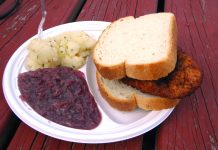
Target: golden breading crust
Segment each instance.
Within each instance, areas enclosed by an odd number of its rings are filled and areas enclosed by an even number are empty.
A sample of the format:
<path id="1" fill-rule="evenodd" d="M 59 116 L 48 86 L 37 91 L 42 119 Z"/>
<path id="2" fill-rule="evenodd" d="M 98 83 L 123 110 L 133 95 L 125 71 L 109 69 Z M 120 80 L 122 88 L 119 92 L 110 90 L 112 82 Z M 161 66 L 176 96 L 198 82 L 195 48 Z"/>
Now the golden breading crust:
<path id="1" fill-rule="evenodd" d="M 135 88 L 145 93 L 149 93 L 150 94 L 168 98 L 174 99 L 183 97 L 189 95 L 200 86 L 201 82 L 202 82 L 203 74 L 200 68 L 192 57 L 181 51 L 178 51 L 177 57 L 177 62 L 175 70 L 166 77 L 162 78 L 158 80 L 148 81 L 144 81 L 128 78 L 126 78 L 122 79 L 122 82 Z"/>

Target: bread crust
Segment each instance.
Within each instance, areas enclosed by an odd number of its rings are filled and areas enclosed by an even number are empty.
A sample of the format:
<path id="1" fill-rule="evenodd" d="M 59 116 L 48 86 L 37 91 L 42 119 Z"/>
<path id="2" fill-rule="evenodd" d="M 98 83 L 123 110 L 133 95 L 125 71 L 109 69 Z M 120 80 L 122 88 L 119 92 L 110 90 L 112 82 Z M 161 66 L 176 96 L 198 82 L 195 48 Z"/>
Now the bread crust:
<path id="1" fill-rule="evenodd" d="M 103 98 L 113 107 L 119 110 L 124 111 L 131 111 L 137 108 L 138 107 L 145 110 L 159 110 L 166 109 L 174 107 L 178 104 L 180 100 L 178 99 L 172 99 L 159 97 L 153 96 L 147 98 L 143 97 L 143 95 L 136 94 L 134 91 L 129 99 L 121 99 L 113 95 L 105 86 L 101 78 L 102 78 L 100 74 L 97 71 L 96 73 L 96 77 L 99 90 Z"/>
<path id="2" fill-rule="evenodd" d="M 176 20 L 174 15 L 172 15 L 170 23 L 171 29 L 169 32 L 169 37 L 170 43 L 168 48 L 169 52 L 165 58 L 165 59 L 161 60 L 157 62 L 145 64 L 130 64 L 126 61 L 123 62 L 112 66 L 107 66 L 98 61 L 97 54 L 95 54 L 95 49 L 97 48 L 101 48 L 99 45 L 104 41 L 104 37 L 103 35 L 107 34 L 113 26 L 114 26 L 119 22 L 124 20 L 133 19 L 135 18 L 131 16 L 130 16 L 119 19 L 116 21 L 110 24 L 103 32 L 99 38 L 97 43 L 94 49 L 93 59 L 95 64 L 98 71 L 103 77 L 108 79 L 111 80 L 117 79 L 121 79 L 126 76 L 136 79 L 141 80 L 156 80 L 163 77 L 167 76 L 168 74 L 174 70 L 176 64 L 177 54 L 177 31 Z"/>
<path id="3" fill-rule="evenodd" d="M 125 67 L 126 69 L 126 76 L 127 76 L 134 79 L 143 80 L 156 80 L 163 77 L 167 76 L 168 74 L 174 70 L 176 62 L 176 60 L 174 57 L 168 56 L 166 59 L 158 62 L 147 64 L 137 64 L 133 65 L 126 63 Z M 168 54 L 171 55 L 175 55 L 173 54 Z M 174 52 L 175 54 L 177 53 L 175 52 Z"/>
<path id="4" fill-rule="evenodd" d="M 147 64 L 134 64 L 134 65 L 126 63 L 125 66 L 126 70 L 126 74 L 128 77 L 140 80 L 156 80 L 166 76 L 174 70 L 176 65 L 177 59 L 177 30 L 176 19 L 174 15 L 170 24 L 170 25 L 172 28 L 173 29 L 169 31 L 170 42 L 171 41 L 168 49 L 170 49 L 168 54 L 165 59 L 162 60 L 158 62 Z"/>
<path id="5" fill-rule="evenodd" d="M 171 108 L 177 106 L 180 101 L 179 99 L 175 99 L 161 98 L 162 97 L 156 98 L 145 98 L 139 95 L 136 95 L 136 98 L 137 106 L 142 109 L 147 110 L 159 110 Z"/>
<path id="6" fill-rule="evenodd" d="M 96 61 L 96 59 L 93 59 L 96 67 L 98 71 L 101 75 L 102 76 L 105 78 L 106 78 L 110 80 L 120 79 L 125 77 L 126 75 L 125 68 L 125 64 L 123 63 L 112 66 L 103 66 Z"/>
<path id="7" fill-rule="evenodd" d="M 125 64 L 124 62 L 111 66 L 111 65 L 109 66 L 103 65 L 98 61 L 97 56 L 95 53 L 95 49 L 100 45 L 96 44 L 94 48 L 93 55 L 93 60 L 96 67 L 98 71 L 103 77 L 108 79 L 111 80 L 124 78 L 126 75 L 126 71 Z M 126 16 L 128 17 L 121 18 L 113 22 L 104 30 L 103 31 L 99 38 L 98 37 L 97 43 L 99 43 L 100 43 L 104 41 L 104 38 L 102 38 L 104 34 L 108 34 L 107 33 L 110 29 L 113 26 L 121 21 L 126 20 L 131 20 L 135 18 L 132 16 Z"/>
<path id="8" fill-rule="evenodd" d="M 120 99 L 114 96 L 112 92 L 111 94 L 110 91 L 108 91 L 105 87 L 103 81 L 102 83 L 101 75 L 98 73 L 96 73 L 97 85 L 98 83 L 99 90 L 103 98 L 113 107 L 119 110 L 124 111 L 129 111 L 133 110 L 137 107 L 136 100 L 134 95 L 132 95 L 130 99 Z"/>

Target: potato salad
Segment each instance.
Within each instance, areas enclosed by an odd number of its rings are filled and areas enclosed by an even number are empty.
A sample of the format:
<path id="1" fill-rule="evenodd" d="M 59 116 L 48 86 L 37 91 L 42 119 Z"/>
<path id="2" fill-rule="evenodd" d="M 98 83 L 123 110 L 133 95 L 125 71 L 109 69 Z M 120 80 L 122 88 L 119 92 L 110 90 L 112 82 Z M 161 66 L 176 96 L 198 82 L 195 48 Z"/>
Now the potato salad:
<path id="1" fill-rule="evenodd" d="M 70 67 L 74 69 L 78 69 L 82 67 L 86 62 L 86 58 L 91 52 L 96 43 L 96 41 L 83 31 L 72 31 L 70 32 L 65 32 L 54 37 L 50 37 L 45 39 L 35 39 L 31 41 L 27 48 L 28 50 L 28 54 L 25 65 L 28 70 L 35 70 L 39 68 L 53 68 L 59 66 L 65 66 Z"/>

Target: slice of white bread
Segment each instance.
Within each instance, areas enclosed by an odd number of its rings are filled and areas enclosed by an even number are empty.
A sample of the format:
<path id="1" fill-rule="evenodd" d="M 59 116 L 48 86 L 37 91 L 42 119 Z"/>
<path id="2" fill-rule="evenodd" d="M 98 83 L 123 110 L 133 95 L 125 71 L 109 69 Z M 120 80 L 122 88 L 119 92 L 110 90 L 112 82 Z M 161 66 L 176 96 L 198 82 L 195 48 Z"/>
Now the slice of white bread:
<path id="1" fill-rule="evenodd" d="M 110 24 L 103 32 L 99 38 L 97 43 L 94 49 L 93 55 L 93 59 L 97 69 L 101 75 L 105 78 L 112 80 L 113 79 L 120 79 L 126 76 L 137 79 L 142 80 L 156 80 L 162 77 L 167 76 L 170 72 L 174 70 L 176 64 L 177 58 L 177 32 L 176 19 L 172 13 L 157 13 L 155 14 L 151 14 L 135 18 L 131 16 L 120 19 Z"/>
<path id="2" fill-rule="evenodd" d="M 138 107 L 145 110 L 157 110 L 166 109 L 174 107 L 178 104 L 180 100 L 178 99 L 172 99 L 164 98 L 140 92 L 140 91 L 129 86 L 123 83 L 118 80 L 109 80 L 104 78 L 97 72 L 96 74 L 97 82 L 100 92 L 104 99 L 113 107 L 119 110 L 124 111 L 129 111 L 133 110 Z"/>

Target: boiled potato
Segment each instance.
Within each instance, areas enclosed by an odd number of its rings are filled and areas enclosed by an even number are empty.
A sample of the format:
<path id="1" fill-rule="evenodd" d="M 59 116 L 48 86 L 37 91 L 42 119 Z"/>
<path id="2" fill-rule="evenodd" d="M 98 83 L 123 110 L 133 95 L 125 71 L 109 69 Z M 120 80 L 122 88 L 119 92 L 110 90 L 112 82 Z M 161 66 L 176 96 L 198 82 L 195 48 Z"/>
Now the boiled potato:
<path id="1" fill-rule="evenodd" d="M 78 54 L 81 50 L 79 49 L 81 49 L 79 44 L 73 41 L 69 41 L 67 44 L 66 54 L 72 57 Z"/>
<path id="2" fill-rule="evenodd" d="M 31 52 L 28 54 L 28 58 L 27 56 L 25 65 L 28 70 L 35 70 L 39 68 L 41 68 L 41 66 L 38 62 L 37 59 L 37 55 L 35 53 Z"/>
<path id="3" fill-rule="evenodd" d="M 80 68 L 84 65 L 85 61 L 85 58 L 80 57 L 76 56 L 72 57 L 66 56 L 66 57 L 62 59 L 61 65 L 64 66 L 71 67 L 75 69 Z"/>
<path id="4" fill-rule="evenodd" d="M 86 57 L 90 54 L 92 49 L 95 45 L 96 41 L 89 36 L 89 35 L 82 31 L 72 31 L 70 32 L 65 32 L 61 34 L 54 37 L 50 37 L 46 39 L 35 39 L 31 41 L 28 47 L 28 55 L 26 61 L 26 68 L 29 70 L 34 70 L 40 68 L 44 68 L 62 66 L 66 66 L 71 67 L 75 69 L 81 68 L 85 63 L 86 61 Z"/>
<path id="5" fill-rule="evenodd" d="M 79 54 L 80 57 L 82 57 L 86 58 L 90 53 L 90 51 L 84 50 L 85 51 L 81 51 Z"/>
<path id="6" fill-rule="evenodd" d="M 34 41 L 33 39 L 28 47 L 29 51 L 27 58 L 27 62 L 26 65 L 29 70 L 34 70 L 40 68 L 51 67 L 55 67 L 59 65 L 60 64 L 60 60 L 56 49 L 54 49 L 50 46 L 48 42 L 41 39 L 35 39 Z"/>

